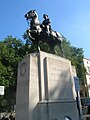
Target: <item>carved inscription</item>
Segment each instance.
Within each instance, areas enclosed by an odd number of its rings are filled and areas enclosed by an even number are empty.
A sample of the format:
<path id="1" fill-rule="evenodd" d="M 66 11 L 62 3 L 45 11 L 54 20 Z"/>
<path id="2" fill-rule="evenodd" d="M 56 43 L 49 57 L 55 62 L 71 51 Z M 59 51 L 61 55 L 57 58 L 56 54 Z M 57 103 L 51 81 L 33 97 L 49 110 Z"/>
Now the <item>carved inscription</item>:
<path id="1" fill-rule="evenodd" d="M 48 72 L 49 80 L 51 81 L 52 80 L 56 81 L 60 81 L 64 82 L 67 78 L 68 75 L 71 75 L 69 74 L 70 72 L 69 67 L 69 63 L 67 63 L 63 61 L 63 62 L 59 60 L 48 58 L 47 57 L 48 67 Z"/>
<path id="2" fill-rule="evenodd" d="M 72 97 L 72 93 L 71 82 L 71 78 L 70 65 L 69 61 L 65 60 L 62 61 L 62 59 L 56 59 L 47 57 L 46 59 L 46 63 L 47 67 L 46 66 L 47 78 L 48 93 L 47 91 L 48 94 L 47 95 L 49 100 L 54 100 L 67 99 L 71 99 Z"/>

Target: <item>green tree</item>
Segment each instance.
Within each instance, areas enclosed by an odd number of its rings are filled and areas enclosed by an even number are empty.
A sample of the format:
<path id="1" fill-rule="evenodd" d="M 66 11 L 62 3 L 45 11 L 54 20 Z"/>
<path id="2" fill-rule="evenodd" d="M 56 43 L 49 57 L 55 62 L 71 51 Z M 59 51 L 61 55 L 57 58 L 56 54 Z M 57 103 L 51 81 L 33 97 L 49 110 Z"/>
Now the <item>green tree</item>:
<path id="1" fill-rule="evenodd" d="M 80 80 L 81 84 L 83 84 L 87 81 L 85 81 L 86 79 L 85 75 L 86 77 L 86 72 L 83 61 L 84 55 L 83 49 L 81 48 L 72 47 L 72 55 L 71 60 L 72 64 L 76 67 L 77 74 Z"/>
<path id="2" fill-rule="evenodd" d="M 85 69 L 83 63 L 84 53 L 82 48 L 78 48 L 70 45 L 72 44 L 68 41 L 70 40 L 68 40 L 63 36 L 62 35 L 63 38 L 62 45 L 64 57 L 70 60 L 73 66 L 74 65 L 76 68 L 77 75 L 79 78 L 81 83 L 82 83 L 86 82 L 84 81 L 85 79 Z M 27 34 L 26 32 L 23 36 L 26 41 L 26 45 L 28 49 L 27 50 L 29 53 L 35 51 L 36 49 L 35 43 L 34 45 L 32 42 L 27 35 Z M 46 44 L 42 42 L 41 41 L 40 48 L 41 50 L 46 52 L 51 53 L 50 47 Z M 59 48 L 58 47 L 57 45 L 55 48 L 56 52 L 57 50 L 56 55 L 57 55 L 61 56 L 61 52 Z M 29 44 L 29 48 L 28 46 Z"/>
<path id="3" fill-rule="evenodd" d="M 74 65 L 76 67 L 77 75 L 79 78 L 81 82 L 82 83 L 86 82 L 84 81 L 85 79 L 85 69 L 83 63 L 84 53 L 82 48 L 77 48 L 73 46 L 70 45 L 72 44 L 68 41 L 70 40 L 67 40 L 63 35 L 62 38 L 63 36 L 62 46 L 65 59 L 66 58 L 70 60 L 71 60 L 72 65 Z M 36 50 L 35 46 L 36 48 L 35 44 L 33 44 L 31 40 L 29 38 L 25 32 L 24 36 L 23 36 L 26 41 L 26 45 L 28 49 L 27 50 L 29 53 L 35 51 Z M 51 53 L 50 47 L 46 44 L 42 42 L 40 44 L 40 48 L 41 50 L 46 52 Z M 57 45 L 55 48 L 56 52 L 57 50 L 56 55 L 60 55 L 59 56 L 61 55 L 61 52 L 59 48 L 58 47 Z M 29 44 L 29 48 L 28 46 Z"/>
<path id="4" fill-rule="evenodd" d="M 2 41 L 0 43 L 0 85 L 6 86 L 5 87 L 5 95 L 0 97 L 0 109 L 8 109 L 8 111 L 11 107 L 11 106 L 15 104 L 16 89 L 17 79 L 17 74 L 18 62 L 24 57 L 26 53 L 30 53 L 36 51 L 36 48 L 35 43 L 34 45 L 27 36 L 27 34 L 23 34 L 25 35 L 23 36 L 26 41 L 26 44 L 23 44 L 21 40 L 14 38 L 11 37 L 13 36 L 9 36 Z M 72 66 L 73 64 L 76 68 L 77 74 L 81 82 L 81 83 L 85 83 L 85 69 L 83 63 L 83 59 L 84 55 L 83 54 L 83 50 L 82 48 L 78 48 L 71 46 L 71 44 L 63 35 L 62 48 L 63 46 L 64 57 L 70 60 L 71 60 Z M 41 50 L 46 52 L 51 53 L 50 47 L 45 43 L 41 42 L 40 41 L 40 46 Z M 59 48 L 56 46 L 55 48 L 57 52 L 56 54 L 60 56 L 61 55 L 60 51 L 61 52 Z"/>
<path id="5" fill-rule="evenodd" d="M 79 77 L 80 83 L 81 86 L 85 84 L 86 82 L 86 72 L 83 61 L 84 56 L 84 52 L 82 48 L 78 48 L 73 46 L 72 47 L 70 43 L 65 37 L 62 43 L 64 52 L 64 54 L 65 58 L 69 59 L 71 62 L 71 64 L 75 66 L 77 75 Z"/>
<path id="6" fill-rule="evenodd" d="M 9 110 L 10 108 L 12 105 L 13 104 L 15 104 L 15 94 L 16 90 L 17 74 L 18 62 L 20 61 L 25 54 L 25 50 L 24 45 L 19 39 L 17 40 L 16 38 L 12 38 L 12 36 L 8 36 L 8 37 L 4 39 L 6 40 L 1 41 L 0 44 L 0 85 L 6 86 L 5 87 L 5 95 L 0 98 L 0 106 L 3 106 L 1 107 L 0 108 L 8 107 Z"/>

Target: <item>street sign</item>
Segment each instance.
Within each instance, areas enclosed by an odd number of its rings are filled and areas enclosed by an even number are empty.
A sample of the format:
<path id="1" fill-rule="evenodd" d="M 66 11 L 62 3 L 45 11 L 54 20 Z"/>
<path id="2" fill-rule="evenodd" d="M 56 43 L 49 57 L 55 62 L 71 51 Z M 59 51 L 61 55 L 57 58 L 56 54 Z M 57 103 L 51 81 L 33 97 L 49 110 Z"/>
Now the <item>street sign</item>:
<path id="1" fill-rule="evenodd" d="M 0 95 L 4 95 L 4 86 L 0 86 Z"/>
<path id="2" fill-rule="evenodd" d="M 78 77 L 74 77 L 75 89 L 75 91 L 78 91 L 76 92 L 80 91 L 79 78 Z"/>

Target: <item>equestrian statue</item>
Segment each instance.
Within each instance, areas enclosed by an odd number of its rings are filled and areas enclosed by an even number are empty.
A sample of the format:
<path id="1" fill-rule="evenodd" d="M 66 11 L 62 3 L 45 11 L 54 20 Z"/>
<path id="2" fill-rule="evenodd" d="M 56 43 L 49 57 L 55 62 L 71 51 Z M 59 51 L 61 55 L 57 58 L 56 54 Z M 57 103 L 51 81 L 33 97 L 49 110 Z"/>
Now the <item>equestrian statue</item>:
<path id="1" fill-rule="evenodd" d="M 49 45 L 52 52 L 53 53 L 55 53 L 55 50 L 54 49 L 56 45 L 58 45 L 61 51 L 61 55 L 62 54 L 61 56 L 63 57 L 63 51 L 61 43 L 63 39 L 62 35 L 59 33 L 53 30 L 52 29 L 50 23 L 51 25 L 51 20 L 49 18 L 47 14 L 45 14 L 43 15 L 43 19 L 44 19 L 42 23 L 40 23 L 38 19 L 38 15 L 36 11 L 37 10 L 31 10 L 25 14 L 25 17 L 28 23 L 29 27 L 28 31 L 27 29 L 27 34 L 29 38 L 32 42 L 37 44 L 37 49 L 40 49 L 39 45 L 40 41 L 48 44 Z"/>

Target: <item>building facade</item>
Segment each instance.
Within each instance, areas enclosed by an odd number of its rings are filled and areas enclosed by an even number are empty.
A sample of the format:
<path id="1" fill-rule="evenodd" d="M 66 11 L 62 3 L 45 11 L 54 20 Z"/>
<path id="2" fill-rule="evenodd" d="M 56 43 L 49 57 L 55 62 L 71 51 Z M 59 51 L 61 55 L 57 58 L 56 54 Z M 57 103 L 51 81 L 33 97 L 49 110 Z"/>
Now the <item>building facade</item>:
<path id="1" fill-rule="evenodd" d="M 88 85 L 86 85 L 88 89 L 88 95 L 90 98 L 90 59 L 84 58 L 83 60 L 86 71 L 86 84 Z"/>

